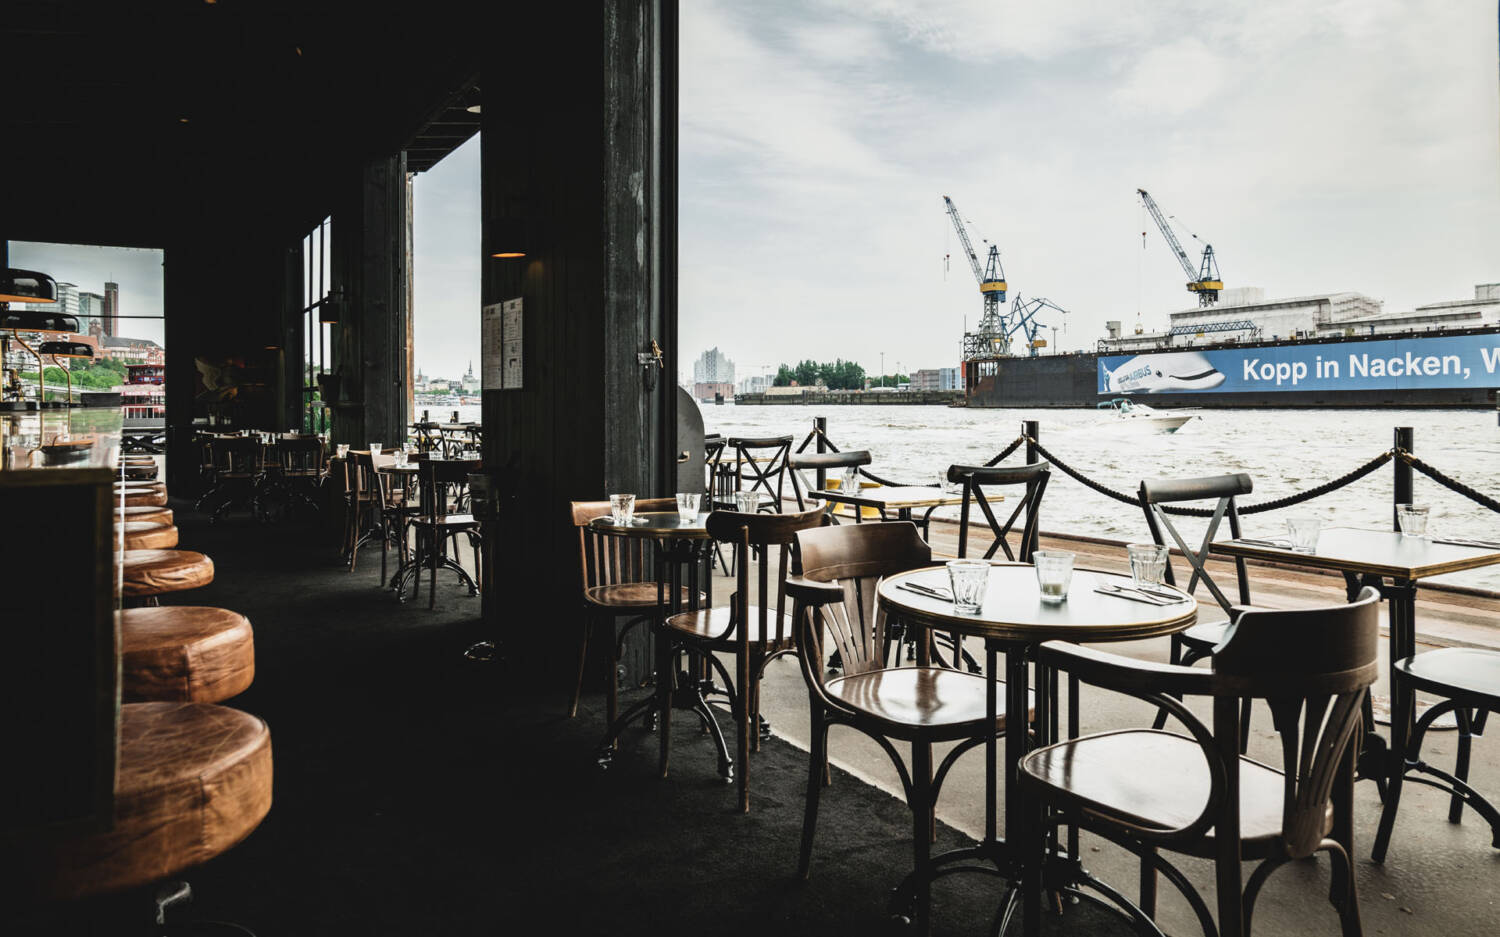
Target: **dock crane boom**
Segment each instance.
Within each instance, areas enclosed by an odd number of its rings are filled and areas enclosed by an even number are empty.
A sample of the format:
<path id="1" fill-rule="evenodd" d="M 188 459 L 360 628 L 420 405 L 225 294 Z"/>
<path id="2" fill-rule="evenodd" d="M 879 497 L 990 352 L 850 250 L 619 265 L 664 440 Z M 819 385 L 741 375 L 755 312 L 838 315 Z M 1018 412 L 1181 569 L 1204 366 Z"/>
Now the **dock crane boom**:
<path id="1" fill-rule="evenodd" d="M 1182 267 L 1189 281 L 1186 285 L 1187 289 L 1198 294 L 1200 307 L 1207 307 L 1217 302 L 1219 292 L 1223 287 L 1212 245 L 1205 244 L 1199 265 L 1196 269 L 1175 235 L 1169 223 L 1154 200 L 1145 189 L 1137 189 L 1144 206 L 1154 220 Z"/>
<path id="2" fill-rule="evenodd" d="M 983 265 L 974 249 L 965 226 L 953 201 L 946 194 L 943 198 L 949 216 L 962 244 L 981 292 L 983 307 L 982 316 L 976 331 L 965 336 L 965 357 L 986 353 L 1008 354 L 1011 328 L 1003 309 L 1007 290 L 1007 285 L 996 244 L 990 244 L 986 260 Z M 987 338 L 978 340 L 979 335 Z"/>

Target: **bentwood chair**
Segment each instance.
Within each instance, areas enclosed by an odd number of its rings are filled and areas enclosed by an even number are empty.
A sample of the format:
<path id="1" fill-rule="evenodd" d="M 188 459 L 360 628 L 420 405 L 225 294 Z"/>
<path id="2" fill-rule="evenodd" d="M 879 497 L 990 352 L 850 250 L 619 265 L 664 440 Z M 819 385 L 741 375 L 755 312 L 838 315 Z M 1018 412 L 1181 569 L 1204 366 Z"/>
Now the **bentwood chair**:
<path id="1" fill-rule="evenodd" d="M 575 684 L 568 712 L 570 718 L 576 715 L 587 666 L 588 651 L 595 632 L 623 617 L 629 618 L 617 635 L 609 628 L 606 663 L 607 725 L 612 725 L 618 713 L 618 665 L 626 638 L 633 629 L 650 623 L 659 610 L 659 597 L 655 564 L 655 544 L 646 539 L 614 536 L 591 526 L 592 520 L 612 514 L 608 501 L 575 501 L 570 504 L 571 520 L 578 537 L 582 627 Z M 677 511 L 675 498 L 637 500 L 635 510 L 641 513 Z M 688 590 L 683 591 L 682 604 L 688 604 Z"/>
<path id="2" fill-rule="evenodd" d="M 1238 474 L 1179 479 L 1142 480 L 1138 494 L 1152 540 L 1156 545 L 1168 547 L 1168 561 L 1165 571 L 1165 581 L 1174 586 L 1178 584 L 1171 559 L 1172 546 L 1181 551 L 1192 571 L 1184 590 L 1192 595 L 1200 582 L 1208 590 L 1225 616 L 1203 615 L 1193 626 L 1171 637 L 1170 663 L 1187 666 L 1210 656 L 1225 636 L 1235 616 L 1251 603 L 1248 577 L 1243 557 L 1234 560 L 1238 602 L 1232 602 L 1208 572 L 1209 545 L 1215 540 L 1221 521 L 1228 520 L 1231 537 L 1238 539 L 1242 534 L 1235 498 L 1252 492 L 1253 482 L 1248 474 Z M 1179 506 L 1195 502 L 1211 502 L 1209 518 L 1201 544 L 1194 549 L 1172 522 L 1165 505 Z M 1247 743 L 1251 703 L 1247 698 L 1242 709 L 1242 739 Z M 1155 728 L 1162 728 L 1168 715 L 1164 711 L 1157 716 Z"/>
<path id="3" fill-rule="evenodd" d="M 1384 862 L 1405 781 L 1423 783 L 1451 794 L 1448 822 L 1460 823 L 1465 802 L 1470 805 L 1491 825 L 1493 847 L 1500 848 L 1500 811 L 1467 783 L 1473 738 L 1482 735 L 1489 712 L 1500 712 L 1500 652 L 1475 648 L 1449 647 L 1419 653 L 1397 661 L 1392 669 L 1392 724 L 1396 750 L 1390 754 L 1394 769 L 1389 777 L 1372 856 L 1374 863 Z M 1451 774 L 1421 760 L 1422 740 L 1436 718 L 1452 711 L 1457 721 L 1459 732 L 1455 769 Z M 1415 693 L 1419 691 L 1441 698 L 1417 719 L 1415 711 Z M 1405 776 L 1410 772 L 1417 772 L 1437 779 Z"/>
<path id="4" fill-rule="evenodd" d="M 794 648 L 793 628 L 786 601 L 785 585 L 788 574 L 795 571 L 794 556 L 797 532 L 817 527 L 823 520 L 825 505 L 818 503 L 807 511 L 778 514 L 715 511 L 706 521 L 708 533 L 717 541 L 736 545 L 742 561 L 737 565 L 735 590 L 728 606 L 680 613 L 667 618 L 658 640 L 666 643 L 658 649 L 658 685 L 671 686 L 692 698 L 694 710 L 714 738 L 719 750 L 719 771 L 727 780 L 735 776 L 734 762 L 703 693 L 726 695 L 737 726 L 739 810 L 749 812 L 749 754 L 753 745 L 756 751 L 769 727 L 759 711 L 761 679 L 767 662 Z M 671 695 L 664 692 L 660 719 L 661 773 L 666 776 L 670 753 Z M 722 689 L 698 678 L 708 667 L 723 680 Z M 759 549 L 760 559 L 753 584 L 750 572 L 751 548 Z M 733 679 L 718 658 L 720 654 L 733 657 L 736 669 Z M 678 655 L 688 658 L 689 669 L 671 672 Z"/>
<path id="5" fill-rule="evenodd" d="M 816 476 L 811 479 L 804 476 L 804 472 L 822 472 L 838 474 L 849 468 L 857 468 L 871 464 L 872 458 L 867 450 L 851 450 L 843 452 L 805 453 L 791 453 L 788 458 L 788 468 L 794 495 L 799 510 L 805 510 L 805 492 L 816 490 Z M 860 508 L 849 507 L 852 516 L 858 519 Z M 840 511 L 834 510 L 830 515 L 836 518 Z"/>
<path id="6" fill-rule="evenodd" d="M 324 444 L 318 436 L 302 435 L 298 436 L 284 435 L 278 440 L 277 451 L 280 490 L 288 500 L 288 509 L 293 498 L 309 506 L 315 511 L 321 510 L 315 495 L 324 478 Z"/>
<path id="7" fill-rule="evenodd" d="M 761 496 L 761 509 L 781 513 L 787 461 L 793 441 L 791 435 L 777 437 L 755 438 L 731 437 L 726 440 L 725 459 L 732 449 L 733 455 L 732 479 L 733 489 L 726 499 L 722 496 L 715 496 L 714 507 L 728 510 L 736 508 L 732 492 L 759 492 Z"/>
<path id="8" fill-rule="evenodd" d="M 808 878 L 821 789 L 829 780 L 827 768 L 828 731 L 834 725 L 850 726 L 874 740 L 890 757 L 900 776 L 913 817 L 914 863 L 921 879 L 929 861 L 934 807 L 946 776 L 960 755 L 1005 730 L 1005 714 L 987 726 L 985 676 L 938 666 L 892 667 L 886 617 L 875 601 L 879 578 L 931 564 L 931 550 L 910 520 L 876 524 L 832 526 L 798 532 L 803 573 L 787 579 L 786 592 L 791 597 L 802 671 L 809 693 L 811 717 L 809 772 L 798 872 Z M 830 678 L 819 664 L 824 650 L 836 650 L 842 659 L 842 674 Z M 949 741 L 958 742 L 933 773 L 932 744 Z M 892 740 L 911 744 L 909 770 Z"/>
<path id="9" fill-rule="evenodd" d="M 418 478 L 421 510 L 409 523 L 415 534 L 415 550 L 411 569 L 415 571 L 413 597 L 418 593 L 423 567 L 429 572 L 429 609 L 434 608 L 438 568 L 453 570 L 472 596 L 480 592 L 476 581 L 482 579 L 483 545 L 479 522 L 471 513 L 459 512 L 459 505 L 465 501 L 469 474 L 479 470 L 480 460 L 439 460 L 427 459 L 419 462 Z M 449 552 L 450 546 L 455 549 L 460 534 L 466 538 L 473 552 L 476 573 L 473 578 Z M 404 581 L 397 584 L 397 595 L 404 600 Z"/>
<path id="10" fill-rule="evenodd" d="M 394 458 L 388 454 L 374 456 L 368 451 L 358 452 L 350 451 L 349 456 L 350 504 L 354 513 L 353 546 L 349 555 L 349 568 L 352 573 L 357 564 L 358 549 L 367 544 L 378 543 L 381 549 L 380 586 L 386 585 L 388 573 L 388 550 L 395 544 L 399 551 L 404 551 L 404 545 L 398 541 L 396 517 L 394 513 L 401 505 L 393 496 L 389 476 L 379 471 L 380 467 L 390 465 Z M 403 553 L 398 552 L 398 564 Z"/>
<path id="11" fill-rule="evenodd" d="M 1146 729 L 1117 730 L 1059 742 L 1031 752 L 1020 763 L 1019 781 L 1039 807 L 1022 833 L 1029 855 L 1023 882 L 1025 934 L 1039 934 L 1043 853 L 1053 825 L 1077 824 L 1125 847 L 1142 860 L 1139 904 L 1123 909 L 1145 927 L 1154 916 L 1158 870 L 1183 893 L 1208 937 L 1245 937 L 1256 900 L 1271 873 L 1284 864 L 1326 850 L 1332 858 L 1331 902 L 1339 914 L 1344 937 L 1362 934 L 1352 862 L 1353 772 L 1362 701 L 1377 675 L 1378 592 L 1368 587 L 1349 605 L 1291 610 L 1246 610 L 1229 628 L 1209 670 L 1148 662 L 1060 642 L 1043 644 L 1038 665 L 1064 671 L 1092 685 L 1147 700 L 1171 712 L 1188 734 Z M 1240 698 L 1261 698 L 1271 707 L 1283 754 L 1280 769 L 1241 756 Z M 1207 904 L 1160 849 L 1214 861 L 1218 926 Z M 1212 699 L 1212 719 L 1207 726 L 1177 699 L 1187 695 Z M 1243 887 L 1241 860 L 1259 860 Z"/>
<path id="12" fill-rule="evenodd" d="M 218 501 L 209 519 L 210 524 L 216 523 L 221 516 L 232 507 L 246 507 L 259 519 L 263 514 L 259 488 L 264 470 L 262 445 L 258 439 L 251 437 L 217 437 L 210 440 L 209 444 L 213 465 L 213 487 L 199 503 Z"/>
<path id="13" fill-rule="evenodd" d="M 958 558 L 967 558 L 968 541 L 972 523 L 972 508 L 977 506 L 994 539 L 982 557 L 987 560 L 993 558 L 997 551 L 1003 551 L 1006 559 L 1027 563 L 1038 545 L 1038 513 L 1050 474 L 1050 466 L 1046 461 L 1018 466 L 980 466 L 950 465 L 947 476 L 949 481 L 962 486 L 958 540 Z M 999 488 L 1024 488 L 1024 493 L 1011 495 L 1017 503 L 1003 524 L 998 520 L 989 492 Z M 1025 516 L 1016 549 L 1012 550 L 1008 537 L 1023 512 Z"/>

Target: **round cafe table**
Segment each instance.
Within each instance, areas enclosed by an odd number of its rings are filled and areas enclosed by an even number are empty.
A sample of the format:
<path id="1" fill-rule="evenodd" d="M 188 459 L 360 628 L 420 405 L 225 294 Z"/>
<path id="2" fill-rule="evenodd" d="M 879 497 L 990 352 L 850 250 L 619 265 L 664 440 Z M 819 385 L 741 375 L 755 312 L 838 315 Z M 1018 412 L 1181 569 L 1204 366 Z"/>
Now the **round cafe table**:
<path id="1" fill-rule="evenodd" d="M 608 515 L 594 519 L 589 526 L 613 536 L 656 541 L 655 564 L 658 588 L 657 611 L 651 622 L 655 642 L 656 662 L 656 693 L 634 704 L 613 721 L 606 731 L 598 752 L 599 764 L 607 767 L 612 760 L 616 741 L 629 723 L 674 704 L 668 640 L 657 632 L 668 617 L 682 611 L 696 609 L 701 595 L 705 606 L 711 606 L 711 549 L 713 541 L 706 528 L 707 513 L 701 512 L 689 521 L 674 512 L 636 512 L 629 524 L 618 524 Z M 688 598 L 687 609 L 683 605 L 684 593 Z"/>
<path id="2" fill-rule="evenodd" d="M 956 613 L 952 602 L 910 589 L 909 585 L 949 593 L 949 579 L 945 567 L 929 567 L 884 578 L 878 589 L 878 601 L 887 614 L 910 628 L 928 629 L 984 640 L 987 682 L 987 724 L 992 726 L 999 713 L 998 684 L 1004 679 L 1006 723 L 1003 762 L 998 760 L 998 742 L 993 732 L 986 737 L 985 830 L 979 844 L 936 856 L 907 876 L 891 899 L 892 914 L 911 913 L 936 876 L 970 867 L 992 874 L 996 870 L 1012 883 L 1005 915 L 1013 909 L 1026 859 L 997 834 L 998 763 L 1003 765 L 1005 784 L 1005 829 L 1009 835 L 1023 828 L 1028 807 L 1018 795 L 1018 762 L 1029 750 L 1027 720 L 1015 716 L 1028 711 L 1029 667 L 1040 644 L 1053 640 L 1089 643 L 1132 640 L 1176 633 L 1196 621 L 1197 601 L 1182 591 L 1164 585 L 1161 590 L 1181 596 L 1179 601 L 1159 604 L 1095 591 L 1099 588 L 1132 584 L 1129 576 L 1080 569 L 1074 572 L 1067 598 L 1059 603 L 1043 603 L 1032 565 L 992 563 L 980 612 L 972 615 Z M 1035 682 L 1035 746 L 1040 747 L 1058 740 L 1057 676 L 1038 665 Z M 1085 878 L 1077 863 L 1077 831 L 1071 829 L 1065 859 L 1072 882 Z M 1078 703 L 1075 692 L 1069 692 L 1069 736 L 1078 735 Z M 924 664 L 932 642 L 917 640 Z"/>

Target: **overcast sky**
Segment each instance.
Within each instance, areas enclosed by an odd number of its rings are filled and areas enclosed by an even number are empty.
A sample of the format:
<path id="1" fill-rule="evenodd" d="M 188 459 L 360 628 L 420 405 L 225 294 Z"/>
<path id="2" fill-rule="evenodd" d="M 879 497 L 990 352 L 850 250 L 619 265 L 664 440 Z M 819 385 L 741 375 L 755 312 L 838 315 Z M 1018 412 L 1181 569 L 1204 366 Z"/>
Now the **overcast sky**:
<path id="1" fill-rule="evenodd" d="M 853 357 L 874 372 L 884 350 L 888 370 L 955 364 L 965 320 L 974 327 L 982 304 L 941 200 L 949 194 L 978 235 L 998 242 L 1012 294 L 1046 297 L 1071 312 L 1058 342 L 1065 348 L 1092 346 L 1109 318 L 1160 329 L 1169 312 L 1196 304 L 1154 225 L 1142 249 L 1141 187 L 1215 247 L 1226 286 L 1264 286 L 1268 298 L 1353 289 L 1384 300 L 1388 311 L 1472 295 L 1474 283 L 1500 281 L 1500 137 L 1494 0 L 1354 0 L 1311 4 L 1290 0 L 1190 4 L 1148 0 L 1073 2 L 858 0 L 744 3 L 696 0 L 682 8 L 681 333 L 684 371 L 701 350 L 716 344 L 738 363 L 740 378 L 781 361 Z"/>

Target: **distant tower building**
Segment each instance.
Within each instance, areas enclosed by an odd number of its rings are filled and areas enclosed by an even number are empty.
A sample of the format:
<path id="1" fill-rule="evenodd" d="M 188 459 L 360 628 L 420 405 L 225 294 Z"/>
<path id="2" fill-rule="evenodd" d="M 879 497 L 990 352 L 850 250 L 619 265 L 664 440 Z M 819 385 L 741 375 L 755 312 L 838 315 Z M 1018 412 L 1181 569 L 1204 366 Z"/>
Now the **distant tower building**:
<path id="1" fill-rule="evenodd" d="M 104 334 L 110 336 L 118 334 L 114 318 L 120 314 L 119 303 L 119 288 L 117 283 L 111 282 L 106 282 L 103 303 L 103 324 Z"/>
<path id="2" fill-rule="evenodd" d="M 694 362 L 694 384 L 713 384 L 720 383 L 733 384 L 735 379 L 734 363 L 715 347 L 705 352 Z"/>

